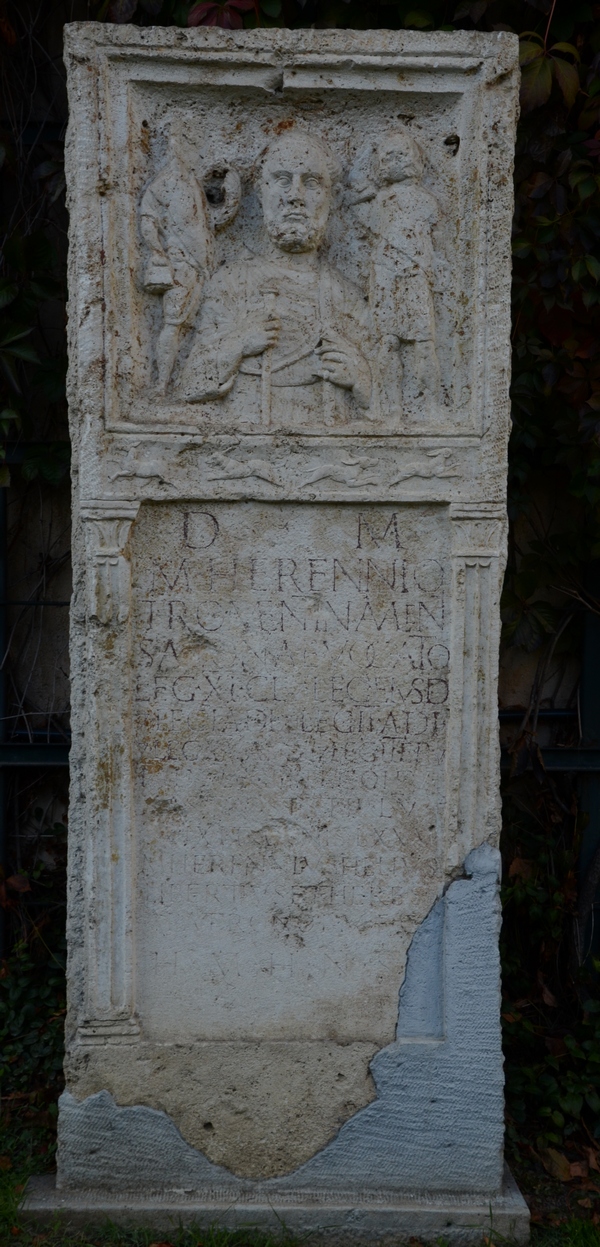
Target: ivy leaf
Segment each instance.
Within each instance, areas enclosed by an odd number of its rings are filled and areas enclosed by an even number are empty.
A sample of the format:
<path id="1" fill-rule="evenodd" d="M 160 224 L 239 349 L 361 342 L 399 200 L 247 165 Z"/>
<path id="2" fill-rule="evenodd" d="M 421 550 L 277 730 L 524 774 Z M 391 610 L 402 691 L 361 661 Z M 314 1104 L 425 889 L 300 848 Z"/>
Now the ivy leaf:
<path id="1" fill-rule="evenodd" d="M 32 172 L 32 180 L 41 180 L 51 176 L 63 168 L 62 162 L 52 160 L 48 160 L 43 162 Z"/>
<path id="2" fill-rule="evenodd" d="M 27 336 L 32 332 L 32 328 L 22 328 L 22 326 L 13 326 L 12 328 L 7 330 L 0 338 L 0 347 L 5 347 Z"/>
<path id="3" fill-rule="evenodd" d="M 463 0 L 458 6 L 454 14 L 454 21 L 459 20 L 469 17 L 474 23 L 478 22 L 489 6 L 491 0 Z"/>
<path id="4" fill-rule="evenodd" d="M 577 62 L 580 62 L 580 56 L 576 47 L 569 43 L 561 41 L 554 44 L 550 50 L 551 53 L 558 51 L 565 52 L 573 55 Z"/>
<path id="5" fill-rule="evenodd" d="M 518 238 L 512 241 L 512 254 L 518 258 L 525 258 L 531 253 L 531 244 L 524 238 Z"/>
<path id="6" fill-rule="evenodd" d="M 412 10 L 406 14 L 404 21 L 404 26 L 408 28 L 425 29 L 432 28 L 435 24 L 434 19 L 430 13 L 422 10 Z"/>
<path id="7" fill-rule="evenodd" d="M 539 1154 L 543 1165 L 547 1172 L 554 1178 L 567 1183 L 571 1178 L 570 1165 L 568 1160 L 565 1155 L 552 1148 L 540 1148 Z"/>
<path id="8" fill-rule="evenodd" d="M 137 6 L 137 0 L 112 0 L 108 8 L 107 16 L 110 21 L 121 24 L 129 22 L 135 13 Z"/>
<path id="9" fill-rule="evenodd" d="M 55 279 L 48 277 L 30 281 L 28 289 L 35 298 L 44 300 L 49 299 L 60 298 L 62 291 L 61 283 Z"/>
<path id="10" fill-rule="evenodd" d="M 575 66 L 561 58 L 552 58 L 552 69 L 554 76 L 568 108 L 572 107 L 578 94 L 580 87 L 579 75 Z"/>
<path id="11" fill-rule="evenodd" d="M 521 103 L 523 112 L 528 112 L 546 103 L 550 96 L 552 84 L 552 71 L 549 59 L 542 54 L 523 68 L 521 86 Z"/>
<path id="12" fill-rule="evenodd" d="M 589 255 L 585 257 L 585 263 L 588 271 L 595 281 L 600 280 L 600 262 L 593 256 Z"/>
<path id="13" fill-rule="evenodd" d="M 40 477 L 52 484 L 57 484 L 64 479 L 70 465 L 70 443 L 59 442 L 43 448 L 30 447 L 26 451 L 21 469 L 21 473 L 24 479 L 29 481 Z"/>
<path id="14" fill-rule="evenodd" d="M 48 399 L 52 402 L 57 402 L 64 398 L 67 361 L 65 357 L 56 357 L 42 361 L 36 373 L 36 381 Z"/>
<path id="15" fill-rule="evenodd" d="M 522 68 L 529 64 L 539 57 L 544 55 L 544 47 L 539 44 L 526 41 L 521 41 L 519 49 L 519 62 Z"/>
<path id="16" fill-rule="evenodd" d="M 18 288 L 16 284 L 5 279 L 0 282 L 0 308 L 7 306 L 17 297 L 18 292 Z"/>
<path id="17" fill-rule="evenodd" d="M 39 357 L 36 351 L 31 345 L 24 343 L 19 343 L 3 349 L 8 353 L 17 358 L 27 362 L 35 363 L 39 363 Z"/>
<path id="18" fill-rule="evenodd" d="M 22 392 L 18 376 L 13 363 L 7 353 L 0 350 L 0 365 L 9 383 L 16 393 L 21 396 Z"/>

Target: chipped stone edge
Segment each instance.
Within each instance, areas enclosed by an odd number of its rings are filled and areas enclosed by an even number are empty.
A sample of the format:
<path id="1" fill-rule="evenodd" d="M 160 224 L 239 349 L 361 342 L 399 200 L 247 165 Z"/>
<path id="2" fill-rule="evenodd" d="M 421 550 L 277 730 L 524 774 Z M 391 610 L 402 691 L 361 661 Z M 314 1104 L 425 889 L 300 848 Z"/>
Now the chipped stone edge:
<path id="1" fill-rule="evenodd" d="M 63 1191 L 114 1190 L 156 1193 L 161 1187 L 166 1199 L 187 1193 L 208 1204 L 287 1202 L 292 1205 L 333 1200 L 366 1208 L 374 1203 L 404 1199 L 487 1200 L 497 1198 L 502 1184 L 503 1086 L 500 1033 L 499 894 L 500 852 L 485 842 L 465 857 L 463 877 L 453 880 L 413 936 L 400 997 L 396 1040 L 376 1054 L 371 1065 L 378 1098 L 352 1116 L 325 1147 L 287 1176 L 256 1181 L 242 1178 L 215 1164 L 184 1140 L 167 1113 L 145 1106 L 119 1107 L 105 1089 L 79 1102 L 68 1091 L 61 1096 L 59 1117 L 58 1186 Z M 436 982 L 440 1008 L 429 1008 L 431 991 L 422 991 Z"/>
<path id="2" fill-rule="evenodd" d="M 152 53 L 170 48 L 182 51 L 194 51 L 201 47 L 229 52 L 233 50 L 252 51 L 257 50 L 289 52 L 304 51 L 319 54 L 344 51 L 386 56 L 405 53 L 426 58 L 463 55 L 476 56 L 482 60 L 497 59 L 499 73 L 506 73 L 518 66 L 518 35 L 505 31 L 482 32 L 474 31 L 419 31 L 379 29 L 356 30 L 352 29 L 323 30 L 258 28 L 253 30 L 233 31 L 204 27 L 184 28 L 120 25 L 89 21 L 66 23 L 65 28 L 65 47 L 68 55 L 89 52 L 93 46 L 105 49 L 147 49 Z"/>

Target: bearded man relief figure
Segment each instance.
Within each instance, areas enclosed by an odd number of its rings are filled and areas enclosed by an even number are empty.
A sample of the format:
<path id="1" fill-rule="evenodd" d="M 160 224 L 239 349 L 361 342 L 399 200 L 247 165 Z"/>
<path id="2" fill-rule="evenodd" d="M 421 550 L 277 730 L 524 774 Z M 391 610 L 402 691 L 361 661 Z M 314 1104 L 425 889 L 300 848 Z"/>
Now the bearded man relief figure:
<path id="1" fill-rule="evenodd" d="M 222 266 L 206 284 L 198 329 L 183 372 L 181 391 L 187 401 L 225 400 L 232 394 L 241 424 L 251 428 L 314 428 L 315 424 L 329 426 L 373 417 L 374 374 L 369 357 L 373 352 L 368 304 L 359 291 L 319 255 L 330 213 L 335 164 L 328 146 L 312 135 L 296 132 L 277 138 L 268 149 L 260 169 L 258 189 L 267 239 L 263 255 Z"/>

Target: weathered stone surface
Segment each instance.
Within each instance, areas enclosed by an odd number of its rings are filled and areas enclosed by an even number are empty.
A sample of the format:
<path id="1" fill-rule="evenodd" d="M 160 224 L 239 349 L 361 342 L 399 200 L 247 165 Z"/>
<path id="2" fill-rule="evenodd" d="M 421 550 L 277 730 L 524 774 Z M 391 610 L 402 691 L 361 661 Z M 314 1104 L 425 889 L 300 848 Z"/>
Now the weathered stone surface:
<path id="1" fill-rule="evenodd" d="M 139 1105 L 149 1098 L 169 1111 L 160 1063 L 177 1069 L 182 1082 L 178 1108 L 189 1084 L 195 1090 L 208 1045 L 173 1055 L 168 1046 L 150 1051 L 141 1043 L 137 1062 L 103 1055 L 99 1068 L 122 1102 L 139 1100 L 135 1107 L 121 1108 L 102 1090 L 79 1101 L 66 1091 L 62 1099 L 59 1138 L 59 1189 L 105 1187 L 129 1190 L 156 1186 L 158 1172 L 166 1189 L 182 1186 L 213 1196 L 215 1182 L 223 1194 L 278 1197 L 283 1193 L 342 1193 L 369 1187 L 371 1173 L 378 1192 L 420 1190 L 424 1173 L 432 1190 L 463 1191 L 467 1172 L 469 1191 L 482 1193 L 499 1190 L 498 1168 L 502 1151 L 502 1068 L 498 1029 L 498 942 L 500 911 L 497 892 L 499 853 L 485 844 L 467 856 L 466 879 L 455 881 L 424 921 L 413 940 L 401 993 L 395 1041 L 380 1051 L 370 1063 L 378 1099 L 351 1118 L 324 1149 L 290 1175 L 251 1184 L 207 1163 L 210 1142 L 199 1151 L 187 1146 L 169 1116 Z M 277 1123 L 262 1155 L 252 1134 L 244 1136 L 215 1106 L 217 1144 L 228 1159 L 228 1168 L 245 1169 L 245 1177 L 261 1177 L 276 1147 L 282 1127 Z M 272 1090 L 280 1116 L 285 1121 L 295 1089 L 293 1082 L 276 1081 L 279 1070 L 275 1061 Z M 239 1046 L 236 1079 L 248 1083 L 251 1060 Z M 239 1114 L 244 1112 L 243 1096 L 228 1089 Z M 137 1095 L 143 1061 L 146 1065 L 146 1090 Z M 265 1081 L 257 1110 L 264 1128 Z M 285 1170 L 296 1145 L 293 1136 L 283 1157 Z M 214 1104 L 215 1094 L 204 1088 L 204 1105 Z M 308 1128 L 315 1128 L 315 1118 L 309 1115 Z"/>
<path id="2" fill-rule="evenodd" d="M 377 1048 L 373 1043 L 334 1044 L 323 1041 L 311 1045 L 301 1041 L 159 1043 L 143 1040 L 136 1045 L 130 1060 L 124 1062 L 121 1047 L 104 1045 L 91 1054 L 74 1045 L 68 1057 L 68 1083 L 78 1098 L 89 1097 L 109 1086 L 118 1105 L 150 1105 L 168 1114 L 187 1143 L 200 1150 L 212 1161 L 251 1178 L 286 1173 L 305 1161 L 315 1152 L 315 1140 L 330 1141 L 345 1121 L 376 1095 L 368 1065 Z"/>
<path id="3" fill-rule="evenodd" d="M 376 1202 L 357 1195 L 326 1201 L 306 1198 L 302 1201 L 279 1198 L 266 1201 L 246 1195 L 232 1202 L 230 1190 L 224 1199 L 216 1191 L 210 1199 L 199 1199 L 195 1193 L 181 1189 L 167 1194 L 163 1188 L 155 1192 L 83 1191 L 58 1191 L 52 1174 L 29 1179 L 20 1215 L 29 1225 L 46 1227 L 49 1221 L 80 1230 L 108 1222 L 113 1226 L 151 1228 L 159 1233 L 175 1233 L 181 1224 L 208 1229 L 216 1224 L 231 1229 L 249 1226 L 279 1235 L 282 1223 L 301 1240 L 308 1239 L 338 1247 L 350 1244 L 407 1244 L 417 1234 L 420 1240 L 437 1244 L 441 1238 L 455 1247 L 478 1243 L 491 1232 L 516 1244 L 526 1243 L 529 1235 L 529 1211 L 507 1167 L 501 1191 L 493 1197 L 441 1194 L 379 1196 Z"/>
<path id="4" fill-rule="evenodd" d="M 71 268 L 71 415 L 75 453 L 74 737 L 67 1086 L 61 1109 L 59 1180 L 62 1189 L 184 1187 L 288 1193 L 290 1199 L 333 1190 L 499 1192 L 502 1180 L 502 1092 L 498 984 L 496 675 L 499 595 L 505 542 L 510 184 L 516 85 L 516 41 L 511 35 L 130 29 L 87 24 L 69 28 Z"/>

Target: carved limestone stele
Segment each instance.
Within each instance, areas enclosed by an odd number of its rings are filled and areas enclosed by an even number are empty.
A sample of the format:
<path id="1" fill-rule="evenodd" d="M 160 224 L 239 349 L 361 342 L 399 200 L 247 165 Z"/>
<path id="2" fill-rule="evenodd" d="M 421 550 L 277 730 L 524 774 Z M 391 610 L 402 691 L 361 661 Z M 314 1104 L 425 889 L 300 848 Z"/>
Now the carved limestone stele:
<path id="1" fill-rule="evenodd" d="M 477 1240 L 492 1208 L 495 1230 L 522 1239 L 528 1227 L 523 1202 L 503 1174 L 502 1064 L 499 1029 L 496 673 L 505 530 L 509 296 L 510 179 L 518 70 L 515 36 L 402 32 L 154 30 L 85 23 L 68 28 L 70 251 L 70 408 L 74 447 L 75 565 L 67 1054 L 56 1191 L 31 1193 L 30 1208 L 99 1209 L 168 1225 L 168 1218 L 286 1225 L 343 1243 L 394 1243 L 406 1237 Z"/>

